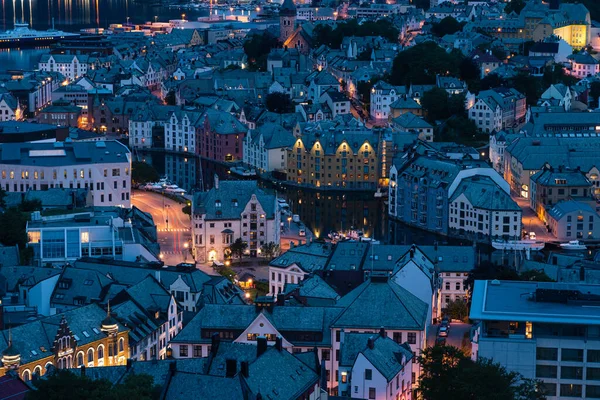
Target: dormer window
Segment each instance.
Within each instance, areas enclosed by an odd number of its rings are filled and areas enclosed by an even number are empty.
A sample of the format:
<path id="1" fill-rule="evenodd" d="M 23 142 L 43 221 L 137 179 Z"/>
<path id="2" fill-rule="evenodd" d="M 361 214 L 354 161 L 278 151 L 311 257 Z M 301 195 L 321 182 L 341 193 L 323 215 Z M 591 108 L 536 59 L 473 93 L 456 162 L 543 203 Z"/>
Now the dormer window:
<path id="1" fill-rule="evenodd" d="M 221 208 L 221 204 L 222 205 L 220 200 L 217 200 L 215 203 L 215 207 L 217 208 Z"/>

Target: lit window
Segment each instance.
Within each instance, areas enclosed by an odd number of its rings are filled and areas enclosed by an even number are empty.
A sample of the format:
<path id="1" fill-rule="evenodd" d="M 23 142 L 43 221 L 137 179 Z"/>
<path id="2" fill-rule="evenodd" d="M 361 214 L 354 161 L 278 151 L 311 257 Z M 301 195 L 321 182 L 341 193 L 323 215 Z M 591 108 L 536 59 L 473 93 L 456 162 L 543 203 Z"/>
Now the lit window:
<path id="1" fill-rule="evenodd" d="M 40 231 L 30 231 L 28 234 L 29 239 L 29 243 L 39 243 L 40 241 Z"/>
<path id="2" fill-rule="evenodd" d="M 85 232 L 81 232 L 81 242 L 84 243 L 89 243 L 89 232 L 83 231 Z"/>

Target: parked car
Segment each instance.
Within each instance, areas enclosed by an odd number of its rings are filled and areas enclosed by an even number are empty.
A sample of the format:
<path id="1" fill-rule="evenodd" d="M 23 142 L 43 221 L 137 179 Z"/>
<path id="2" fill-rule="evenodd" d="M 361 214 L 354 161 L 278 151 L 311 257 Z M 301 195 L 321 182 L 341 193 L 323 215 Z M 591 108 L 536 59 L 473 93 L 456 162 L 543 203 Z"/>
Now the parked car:
<path id="1" fill-rule="evenodd" d="M 529 232 L 529 239 L 532 240 L 536 240 L 536 233 L 534 232 Z"/>
<path id="2" fill-rule="evenodd" d="M 299 231 L 299 236 L 303 237 L 306 236 L 306 230 L 304 228 L 300 228 Z"/>
<path id="3" fill-rule="evenodd" d="M 438 336 L 441 337 L 447 337 L 449 332 L 449 330 L 448 326 L 440 326 L 438 333 Z"/>

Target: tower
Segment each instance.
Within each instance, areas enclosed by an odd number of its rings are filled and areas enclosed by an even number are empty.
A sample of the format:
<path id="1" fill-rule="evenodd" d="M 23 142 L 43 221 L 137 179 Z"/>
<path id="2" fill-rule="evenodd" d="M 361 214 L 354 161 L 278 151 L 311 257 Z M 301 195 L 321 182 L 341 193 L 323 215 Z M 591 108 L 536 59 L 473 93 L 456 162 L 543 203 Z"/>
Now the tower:
<path id="1" fill-rule="evenodd" d="M 288 39 L 295 30 L 295 26 L 297 13 L 296 7 L 293 0 L 285 0 L 279 10 L 280 22 L 280 36 L 279 40 L 283 43 Z"/>

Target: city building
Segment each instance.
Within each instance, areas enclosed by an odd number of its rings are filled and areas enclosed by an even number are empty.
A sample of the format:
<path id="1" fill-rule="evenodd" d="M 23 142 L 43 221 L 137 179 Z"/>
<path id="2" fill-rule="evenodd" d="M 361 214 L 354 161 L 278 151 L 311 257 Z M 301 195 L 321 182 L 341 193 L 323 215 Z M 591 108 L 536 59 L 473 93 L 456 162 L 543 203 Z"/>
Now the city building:
<path id="1" fill-rule="evenodd" d="M 164 124 L 165 149 L 167 150 L 193 154 L 199 152 L 197 140 L 201 135 L 198 131 L 202 123 L 201 119 L 202 115 L 198 110 L 177 110 L 170 112 L 170 118 Z M 149 130 L 146 128 L 146 132 Z"/>
<path id="2" fill-rule="evenodd" d="M 412 385 L 411 380 L 414 355 L 409 345 L 398 343 L 387 336 L 383 327 L 378 334 L 366 333 L 344 333 L 341 345 L 338 378 L 338 395 L 374 399 L 407 399 L 411 397 Z"/>
<path id="3" fill-rule="evenodd" d="M 396 117 L 391 120 L 391 125 L 396 128 L 402 131 L 416 131 L 420 140 L 428 142 L 433 142 L 433 126 L 426 121 L 421 117 L 416 115 L 411 112 L 407 112 L 400 115 Z"/>
<path id="4" fill-rule="evenodd" d="M 43 54 L 40 59 L 38 65 L 39 70 L 46 72 L 57 72 L 63 75 L 68 80 L 74 80 L 82 76 L 86 75 L 88 68 L 88 64 L 89 56 L 85 55 L 65 54 Z"/>
<path id="5" fill-rule="evenodd" d="M 171 125 L 169 132 L 171 132 L 170 142 L 167 143 L 165 136 L 166 127 L 170 122 L 170 118 L 178 119 L 173 113 L 181 109 L 176 106 L 169 106 L 152 104 L 148 104 L 137 110 L 129 119 L 129 147 L 140 149 L 156 147 L 161 147 L 173 149 L 178 149 L 177 139 L 172 133 L 178 129 L 182 130 L 184 128 L 179 125 L 175 126 L 175 130 Z M 180 133 L 179 140 L 187 139 L 187 142 L 194 141 L 195 143 L 196 138 L 184 137 L 184 133 Z M 189 132 L 187 134 L 195 136 L 195 131 Z M 196 128 L 188 124 L 188 130 Z M 195 150 L 195 146 L 190 148 Z"/>
<path id="6" fill-rule="evenodd" d="M 19 102 L 17 98 L 9 92 L 4 93 L 0 93 L 0 121 L 20 121 L 23 117 L 23 111 Z"/>
<path id="7" fill-rule="evenodd" d="M 566 169 L 574 170 L 578 168 L 586 173 L 586 176 L 591 183 L 591 194 L 597 198 L 600 194 L 600 172 L 597 165 L 597 154 L 600 143 L 600 138 L 596 135 L 577 136 L 570 134 L 566 136 L 526 137 L 520 136 L 506 146 L 504 161 L 504 178 L 510 185 L 513 192 L 522 197 L 527 198 L 531 197 L 530 182 L 531 177 L 546 166 L 557 168 L 562 165 Z M 577 113 L 584 119 L 586 115 L 596 113 Z M 562 113 L 555 114 L 557 121 Z"/>
<path id="8" fill-rule="evenodd" d="M 525 122 L 526 108 L 526 97 L 513 88 L 496 88 L 482 91 L 477 95 L 475 103 L 468 111 L 469 119 L 473 120 L 479 129 L 487 133 L 497 132 L 503 129 L 515 127 Z"/>
<path id="9" fill-rule="evenodd" d="M 541 220 L 547 223 L 547 213 L 552 207 L 560 202 L 575 198 L 579 198 L 588 201 L 592 200 L 592 185 L 585 173 L 580 170 L 572 170 L 560 166 L 557 168 L 549 167 L 545 167 L 530 177 L 531 190 L 530 207 L 538 216 Z"/>
<path id="10" fill-rule="evenodd" d="M 0 373 L 3 377 L 9 371 L 15 371 L 25 381 L 30 381 L 36 376 L 44 376 L 51 368 L 64 369 L 79 367 L 95 367 L 125 365 L 129 356 L 129 330 L 115 320 L 110 311 L 105 311 L 96 304 L 90 305 L 47 317 L 0 332 L 0 348 L 2 348 L 2 365 Z"/>
<path id="11" fill-rule="evenodd" d="M 215 176 L 215 183 L 213 188 L 205 192 L 195 192 L 192 204 L 192 210 L 191 229 L 193 237 L 193 249 L 196 260 L 204 262 L 215 261 L 222 261 L 233 256 L 229 247 L 238 239 L 243 240 L 247 245 L 246 253 L 254 257 L 260 254 L 262 245 L 272 242 L 279 245 L 280 233 L 280 215 L 275 194 L 271 194 L 258 187 L 256 181 L 220 181 Z"/>
<path id="12" fill-rule="evenodd" d="M 287 180 L 296 184 L 314 187 L 330 187 L 364 189 L 375 189 L 378 185 L 380 177 L 380 162 L 382 162 L 379 136 L 369 131 L 327 132 L 313 131 L 305 131 L 287 152 Z"/>
<path id="13" fill-rule="evenodd" d="M 25 192 L 30 189 L 37 190 L 45 190 L 56 187 L 65 188 L 90 189 L 91 203 L 95 206 L 111 206 L 130 207 L 131 177 L 131 155 L 129 149 L 118 141 L 67 142 L 5 143 L 0 145 L 0 186 L 7 192 Z"/>
<path id="14" fill-rule="evenodd" d="M 149 222 L 137 217 L 135 211 L 119 207 L 101 207 L 79 212 L 65 210 L 63 214 L 54 213 L 50 216 L 43 216 L 38 212 L 34 212 L 26 228 L 29 240 L 28 246 L 34 249 L 34 261 L 39 264 L 72 262 L 82 257 L 105 257 L 118 260 L 131 261 L 142 260 L 149 261 L 158 261 L 159 253 L 156 237 L 156 229 L 150 216 L 146 216 Z"/>
<path id="15" fill-rule="evenodd" d="M 569 73 L 573 76 L 579 79 L 585 78 L 589 76 L 593 76 L 600 72 L 600 62 L 595 58 L 591 55 L 586 52 L 581 52 L 583 53 L 573 54 L 568 56 L 570 67 Z"/>
<path id="16" fill-rule="evenodd" d="M 491 180 L 504 192 L 508 194 L 510 187 L 497 172 L 482 160 L 475 160 L 468 156 L 463 159 L 452 159 L 442 152 L 419 144 L 405 154 L 402 158 L 396 159 L 390 169 L 389 190 L 389 216 L 411 225 L 417 226 L 423 229 L 444 234 L 450 234 L 450 222 L 460 225 L 459 219 L 455 222 L 453 216 L 451 221 L 449 212 L 451 199 L 456 199 L 466 186 L 461 184 L 465 179 L 479 176 L 481 178 L 487 177 Z"/>
<path id="17" fill-rule="evenodd" d="M 244 154 L 243 160 L 245 164 L 264 172 L 285 171 L 287 166 L 287 160 L 288 148 L 294 144 L 295 140 L 291 132 L 276 124 L 270 123 L 266 123 L 258 128 L 250 130 L 245 137 L 243 146 Z"/>
<path id="18" fill-rule="evenodd" d="M 525 379 L 538 379 L 542 381 L 544 393 L 549 400 L 569 398 L 595 398 L 600 396 L 600 387 L 597 383 L 597 375 L 600 368 L 600 347 L 598 317 L 594 307 L 600 297 L 598 286 L 575 283 L 558 283 L 503 281 L 475 281 L 470 316 L 476 323 L 472 333 L 472 359 L 490 359 L 502 365 L 509 371 L 519 372 Z"/>
<path id="19" fill-rule="evenodd" d="M 520 239 L 522 230 L 522 210 L 519 206 L 511 197 L 507 185 L 501 187 L 492 179 L 488 177 L 473 176 L 462 180 L 460 185 L 449 200 L 449 230 L 464 235 L 472 235 L 480 239 L 490 238 Z"/>
<path id="20" fill-rule="evenodd" d="M 401 98 L 407 95 L 406 87 L 393 86 L 383 81 L 378 81 L 372 88 L 370 96 L 370 117 L 376 120 L 386 121 L 389 119 L 390 111 L 390 105 L 394 103 Z"/>
<path id="21" fill-rule="evenodd" d="M 248 129 L 230 113 L 212 109 L 207 109 L 202 117 L 201 117 L 197 140 L 197 154 L 208 159 L 218 161 L 239 161 L 243 160 L 243 145 Z"/>
<path id="22" fill-rule="evenodd" d="M 549 209 L 546 215 L 548 225 L 552 234 L 559 240 L 566 241 L 580 239 L 594 239 L 600 237 L 600 216 L 596 210 L 587 203 L 573 200 L 569 200 L 559 202 Z"/>

